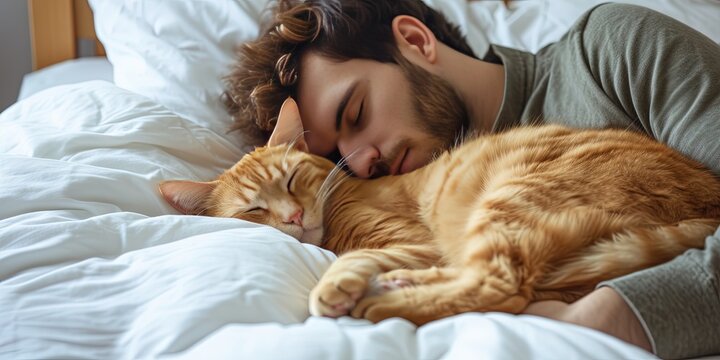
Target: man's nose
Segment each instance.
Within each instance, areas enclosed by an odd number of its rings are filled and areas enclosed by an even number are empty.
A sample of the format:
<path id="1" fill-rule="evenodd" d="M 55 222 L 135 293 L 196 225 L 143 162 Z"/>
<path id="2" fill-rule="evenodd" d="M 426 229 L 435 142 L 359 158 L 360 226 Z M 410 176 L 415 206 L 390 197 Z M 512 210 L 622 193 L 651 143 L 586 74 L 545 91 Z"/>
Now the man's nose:
<path id="1" fill-rule="evenodd" d="M 381 155 L 379 150 L 375 146 L 364 144 L 355 145 L 347 142 L 338 142 L 338 149 L 341 155 L 346 159 L 346 163 L 355 176 L 362 178 L 368 178 L 372 176 L 372 170 L 373 164 L 379 160 Z"/>

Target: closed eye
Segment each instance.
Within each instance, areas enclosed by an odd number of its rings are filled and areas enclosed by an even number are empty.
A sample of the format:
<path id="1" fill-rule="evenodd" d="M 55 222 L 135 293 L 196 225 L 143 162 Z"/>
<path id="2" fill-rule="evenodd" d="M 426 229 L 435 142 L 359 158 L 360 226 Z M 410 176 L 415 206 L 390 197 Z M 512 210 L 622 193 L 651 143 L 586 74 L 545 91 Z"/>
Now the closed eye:
<path id="1" fill-rule="evenodd" d="M 287 190 L 290 195 L 294 195 L 291 189 L 292 189 L 293 181 L 298 172 L 297 169 L 292 175 L 288 181 L 287 186 Z"/>
<path id="2" fill-rule="evenodd" d="M 255 208 L 250 208 L 246 210 L 242 210 L 240 209 L 235 213 L 231 216 L 235 218 L 246 219 L 256 217 L 260 217 L 264 216 L 265 212 L 268 211 L 264 208 L 260 207 L 253 207 Z"/>
<path id="3" fill-rule="evenodd" d="M 359 127 L 362 119 L 363 110 L 364 106 L 364 101 L 362 101 L 358 111 L 358 114 L 353 125 L 355 127 Z"/>

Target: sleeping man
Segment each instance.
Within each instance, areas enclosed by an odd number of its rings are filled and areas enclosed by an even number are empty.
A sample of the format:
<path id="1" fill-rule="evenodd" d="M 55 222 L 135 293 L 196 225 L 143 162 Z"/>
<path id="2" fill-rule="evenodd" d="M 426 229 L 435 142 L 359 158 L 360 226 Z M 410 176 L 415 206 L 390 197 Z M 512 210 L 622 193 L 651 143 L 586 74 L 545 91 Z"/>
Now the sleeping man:
<path id="1" fill-rule="evenodd" d="M 555 123 L 584 128 L 622 128 L 646 133 L 720 174 L 720 46 L 694 30 L 666 16 L 641 7 L 615 4 L 600 5 L 585 13 L 560 40 L 534 54 L 494 45 L 478 59 L 456 27 L 419 0 L 310 0 L 305 2 L 279 1 L 273 22 L 258 40 L 243 46 L 237 67 L 228 79 L 227 101 L 238 128 L 261 137 L 272 131 L 280 106 L 288 95 L 297 98 L 310 152 L 336 160 L 346 156 L 349 169 L 357 177 L 375 177 L 409 172 L 430 162 L 435 154 L 454 145 L 459 137 L 499 131 L 526 124 Z M 651 351 L 663 358 L 678 358 L 720 353 L 720 337 L 717 333 L 720 315 L 720 231 L 707 239 L 704 250 L 692 250 L 668 263 L 600 284 L 596 290 L 573 304 L 551 301 L 532 303 L 525 313 L 544 316 L 600 330 Z"/>

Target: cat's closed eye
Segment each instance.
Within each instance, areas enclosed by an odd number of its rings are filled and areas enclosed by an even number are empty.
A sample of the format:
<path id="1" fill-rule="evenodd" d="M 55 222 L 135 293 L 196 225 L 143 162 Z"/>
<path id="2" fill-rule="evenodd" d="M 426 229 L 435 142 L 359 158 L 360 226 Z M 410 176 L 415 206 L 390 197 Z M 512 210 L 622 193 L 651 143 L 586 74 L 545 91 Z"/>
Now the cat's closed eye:
<path id="1" fill-rule="evenodd" d="M 294 195 L 292 190 L 293 186 L 293 182 L 298 172 L 297 170 L 293 172 L 293 173 L 288 181 L 287 186 L 287 190 L 290 195 Z"/>
<path id="2" fill-rule="evenodd" d="M 258 213 L 266 211 L 266 209 L 259 207 L 256 207 L 249 209 L 242 212 L 242 214 Z"/>

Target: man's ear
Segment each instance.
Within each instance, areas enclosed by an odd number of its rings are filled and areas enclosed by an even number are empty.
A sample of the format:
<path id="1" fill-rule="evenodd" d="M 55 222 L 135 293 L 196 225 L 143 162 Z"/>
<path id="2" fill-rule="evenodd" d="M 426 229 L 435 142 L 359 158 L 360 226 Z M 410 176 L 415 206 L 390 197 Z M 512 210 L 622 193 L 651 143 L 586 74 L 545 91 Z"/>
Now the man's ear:
<path id="1" fill-rule="evenodd" d="M 286 144 L 291 144 L 297 149 L 305 152 L 309 152 L 307 144 L 304 137 L 304 130 L 297 104 L 292 98 L 288 97 L 281 107 L 279 115 L 274 129 L 267 144 L 269 146 L 276 146 Z"/>
<path id="2" fill-rule="evenodd" d="M 433 32 L 421 21 L 414 17 L 406 15 L 399 15 L 394 18 L 392 22 L 392 31 L 399 49 L 406 58 L 419 57 L 423 58 L 432 65 L 437 61 L 437 40 Z"/>
<path id="3" fill-rule="evenodd" d="M 159 191 L 166 201 L 174 208 L 183 214 L 190 215 L 201 215 L 205 212 L 206 200 L 217 185 L 217 181 L 207 182 L 198 182 L 188 181 L 172 180 L 159 183 Z"/>

